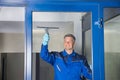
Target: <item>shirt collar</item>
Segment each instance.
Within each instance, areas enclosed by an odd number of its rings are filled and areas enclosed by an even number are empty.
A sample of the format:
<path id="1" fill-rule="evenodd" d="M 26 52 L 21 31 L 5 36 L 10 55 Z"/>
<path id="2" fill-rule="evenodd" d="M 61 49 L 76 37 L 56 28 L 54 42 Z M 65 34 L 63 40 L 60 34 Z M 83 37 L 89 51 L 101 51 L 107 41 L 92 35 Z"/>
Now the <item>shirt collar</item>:
<path id="1" fill-rule="evenodd" d="M 71 56 L 75 56 L 75 53 L 73 49 L 73 52 L 69 55 L 66 51 L 65 49 L 62 54 L 64 55 L 62 56 L 67 56 L 67 55 Z"/>

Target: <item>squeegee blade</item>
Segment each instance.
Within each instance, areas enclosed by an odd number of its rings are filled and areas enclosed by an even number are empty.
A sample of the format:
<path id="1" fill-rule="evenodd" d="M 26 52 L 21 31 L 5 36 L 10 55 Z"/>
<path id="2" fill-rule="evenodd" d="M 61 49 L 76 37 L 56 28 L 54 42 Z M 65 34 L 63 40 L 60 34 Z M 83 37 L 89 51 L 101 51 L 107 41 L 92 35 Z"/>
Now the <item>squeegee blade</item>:
<path id="1" fill-rule="evenodd" d="M 45 28 L 50 29 L 59 29 L 59 27 L 49 27 L 37 26 L 37 28 L 42 28 L 47 29 Z"/>

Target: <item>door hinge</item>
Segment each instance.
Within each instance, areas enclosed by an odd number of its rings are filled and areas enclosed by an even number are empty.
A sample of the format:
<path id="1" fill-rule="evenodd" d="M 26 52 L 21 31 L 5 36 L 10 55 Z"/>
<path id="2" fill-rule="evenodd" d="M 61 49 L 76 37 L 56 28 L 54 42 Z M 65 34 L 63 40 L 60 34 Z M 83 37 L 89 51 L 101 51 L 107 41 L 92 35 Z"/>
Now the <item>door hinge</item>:
<path id="1" fill-rule="evenodd" d="M 103 18 L 99 18 L 98 21 L 95 21 L 95 25 L 98 25 L 99 28 L 102 28 L 103 26 Z"/>

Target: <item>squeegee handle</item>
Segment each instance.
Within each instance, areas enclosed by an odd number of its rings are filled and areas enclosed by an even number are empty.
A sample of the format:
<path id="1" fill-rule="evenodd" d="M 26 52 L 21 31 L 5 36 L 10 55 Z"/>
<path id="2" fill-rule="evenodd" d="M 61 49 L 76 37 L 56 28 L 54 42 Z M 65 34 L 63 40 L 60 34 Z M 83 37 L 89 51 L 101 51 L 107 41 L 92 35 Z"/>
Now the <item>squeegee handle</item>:
<path id="1" fill-rule="evenodd" d="M 49 36 L 48 28 L 46 28 L 45 31 Z"/>

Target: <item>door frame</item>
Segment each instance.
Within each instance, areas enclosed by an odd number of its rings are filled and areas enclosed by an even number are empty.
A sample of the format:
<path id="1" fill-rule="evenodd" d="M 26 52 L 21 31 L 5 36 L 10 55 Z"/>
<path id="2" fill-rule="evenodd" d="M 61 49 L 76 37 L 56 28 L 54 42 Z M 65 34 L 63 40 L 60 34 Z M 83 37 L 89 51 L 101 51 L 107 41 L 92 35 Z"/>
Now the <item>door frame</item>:
<path id="1" fill-rule="evenodd" d="M 91 47 L 92 51 L 91 49 L 92 57 L 92 64 L 93 68 L 92 72 L 93 78 L 95 80 L 104 80 L 104 67 L 101 68 L 100 63 L 101 63 L 100 59 L 104 59 L 103 56 L 98 56 L 101 54 L 105 54 L 103 53 L 99 53 L 100 48 L 100 41 L 99 37 L 101 36 L 100 29 L 99 25 L 98 25 L 94 23 L 98 22 L 99 16 L 99 5 L 96 3 L 90 3 L 92 4 L 88 3 L 74 2 L 64 3 L 66 2 L 55 3 L 51 2 L 47 2 L 45 3 L 33 3 L 29 4 L 26 8 L 26 16 L 25 20 L 26 32 L 26 60 L 25 64 L 26 62 L 25 73 L 26 73 L 25 76 L 24 80 L 32 80 L 32 12 L 92 12 L 92 25 L 91 29 L 92 33 L 91 36 L 92 34 L 92 43 L 91 41 L 92 45 Z M 102 45 L 101 45 L 102 48 L 104 46 Z M 101 30 L 103 30 L 102 28 Z M 104 52 L 103 50 L 102 52 Z"/>

